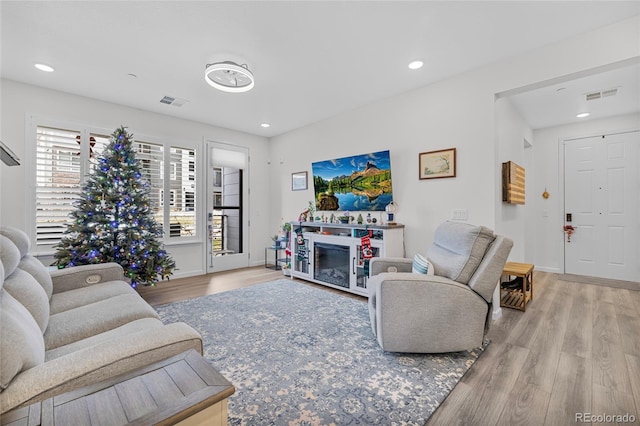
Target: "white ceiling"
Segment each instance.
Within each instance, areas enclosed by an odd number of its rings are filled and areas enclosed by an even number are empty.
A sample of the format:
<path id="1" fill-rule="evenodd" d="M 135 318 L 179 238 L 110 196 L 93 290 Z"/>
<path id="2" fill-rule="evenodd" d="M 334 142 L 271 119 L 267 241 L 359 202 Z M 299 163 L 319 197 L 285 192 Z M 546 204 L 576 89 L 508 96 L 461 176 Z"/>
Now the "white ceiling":
<path id="1" fill-rule="evenodd" d="M 4 78 L 268 137 L 295 129 L 354 108 L 488 64 L 639 14 L 640 2 L 599 1 L 486 2 L 386 1 L 300 2 L 132 1 L 36 2 L 3 0 L 0 4 L 1 24 L 1 74 Z M 204 83 L 205 64 L 225 60 L 247 64 L 256 77 L 255 89 L 247 93 L 233 94 L 217 91 Z M 513 101 L 536 123 L 546 122 L 541 113 L 547 111 L 542 94 Z M 158 102 L 166 95 L 189 101 L 180 108 Z M 33 68 L 36 61 L 54 66 L 55 73 L 44 73 Z M 406 65 L 414 59 L 422 59 L 426 65 L 418 71 L 409 70 Z M 555 105 L 559 95 L 585 90 L 567 86 L 567 90 L 553 93 Z M 593 89 L 604 89 L 615 83 L 602 81 Z M 267 130 L 259 126 L 264 122 L 272 123 Z"/>
<path id="2" fill-rule="evenodd" d="M 532 128 L 537 129 L 589 120 L 640 112 L 640 64 L 635 64 L 559 83 L 555 83 L 539 89 L 511 96 L 510 100 Z M 587 100 L 587 94 L 601 93 L 613 89 L 617 89 L 615 94 Z M 588 111 L 589 116 L 585 118 L 579 118 L 575 115 Z"/>

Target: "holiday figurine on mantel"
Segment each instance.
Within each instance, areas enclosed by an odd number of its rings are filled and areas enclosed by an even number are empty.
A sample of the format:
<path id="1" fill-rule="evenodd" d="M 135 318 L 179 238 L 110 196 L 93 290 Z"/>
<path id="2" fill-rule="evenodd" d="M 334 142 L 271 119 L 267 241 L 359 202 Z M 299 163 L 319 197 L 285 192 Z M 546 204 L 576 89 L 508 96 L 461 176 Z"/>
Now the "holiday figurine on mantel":
<path id="1" fill-rule="evenodd" d="M 169 278 L 176 264 L 167 254 L 163 247 L 161 239 L 164 231 L 154 218 L 149 197 L 149 183 L 144 179 L 132 145 L 132 135 L 127 133 L 125 127 L 120 127 L 111 136 L 111 140 L 98 160 L 97 166 L 84 185 L 78 199 L 75 203 L 76 210 L 71 213 L 71 220 L 60 242 L 55 246 L 56 250 L 54 264 L 60 268 L 109 262 L 116 262 L 123 267 L 125 275 L 135 288 L 138 284 L 153 285 L 160 279 Z"/>

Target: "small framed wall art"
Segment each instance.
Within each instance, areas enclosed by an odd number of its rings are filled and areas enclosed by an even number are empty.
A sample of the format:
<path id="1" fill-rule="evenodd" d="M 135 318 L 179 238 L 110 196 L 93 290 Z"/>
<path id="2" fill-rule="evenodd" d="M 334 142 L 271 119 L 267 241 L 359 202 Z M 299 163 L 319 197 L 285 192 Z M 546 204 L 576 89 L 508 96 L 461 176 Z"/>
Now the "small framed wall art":
<path id="1" fill-rule="evenodd" d="M 291 184 L 292 191 L 304 190 L 308 189 L 308 174 L 307 170 L 302 172 L 298 172 L 292 173 Z"/>
<path id="2" fill-rule="evenodd" d="M 448 178 L 452 177 L 456 177 L 456 148 L 450 148 L 441 150 L 419 153 L 419 178 L 422 179 Z"/>

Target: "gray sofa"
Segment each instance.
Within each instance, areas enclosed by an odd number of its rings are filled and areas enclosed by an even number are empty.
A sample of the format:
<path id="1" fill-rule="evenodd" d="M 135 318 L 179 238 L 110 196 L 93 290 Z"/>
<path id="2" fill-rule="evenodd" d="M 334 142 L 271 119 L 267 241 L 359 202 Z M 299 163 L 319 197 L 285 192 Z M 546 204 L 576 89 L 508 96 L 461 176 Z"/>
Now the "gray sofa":
<path id="1" fill-rule="evenodd" d="M 167 358 L 190 349 L 202 352 L 202 337 L 187 324 L 179 323 L 164 325 L 152 307 L 146 303 L 124 279 L 122 267 L 114 263 L 91 265 L 51 271 L 29 253 L 29 239 L 25 233 L 15 228 L 0 228 L 0 414 Z"/>
<path id="2" fill-rule="evenodd" d="M 385 351 L 396 352 L 435 353 L 459 351 L 480 347 L 490 323 L 492 297 L 513 244 L 510 239 L 494 235 L 493 231 L 485 227 L 449 221 L 442 224 L 436 229 L 432 246 L 426 251 L 426 257 L 432 264 L 435 274 L 427 275 L 412 272 L 413 259 L 393 258 L 373 258 L 370 263 L 369 296 L 369 310 L 372 328 L 380 345 Z"/>

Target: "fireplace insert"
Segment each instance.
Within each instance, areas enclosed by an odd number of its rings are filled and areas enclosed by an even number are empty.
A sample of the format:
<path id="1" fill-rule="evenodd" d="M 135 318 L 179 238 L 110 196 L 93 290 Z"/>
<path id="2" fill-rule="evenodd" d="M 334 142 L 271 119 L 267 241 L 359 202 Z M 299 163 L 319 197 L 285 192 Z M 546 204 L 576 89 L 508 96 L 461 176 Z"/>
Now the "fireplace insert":
<path id="1" fill-rule="evenodd" d="M 350 288 L 350 247 L 342 245 L 323 243 L 314 243 L 314 279 L 334 285 L 346 288 Z"/>

